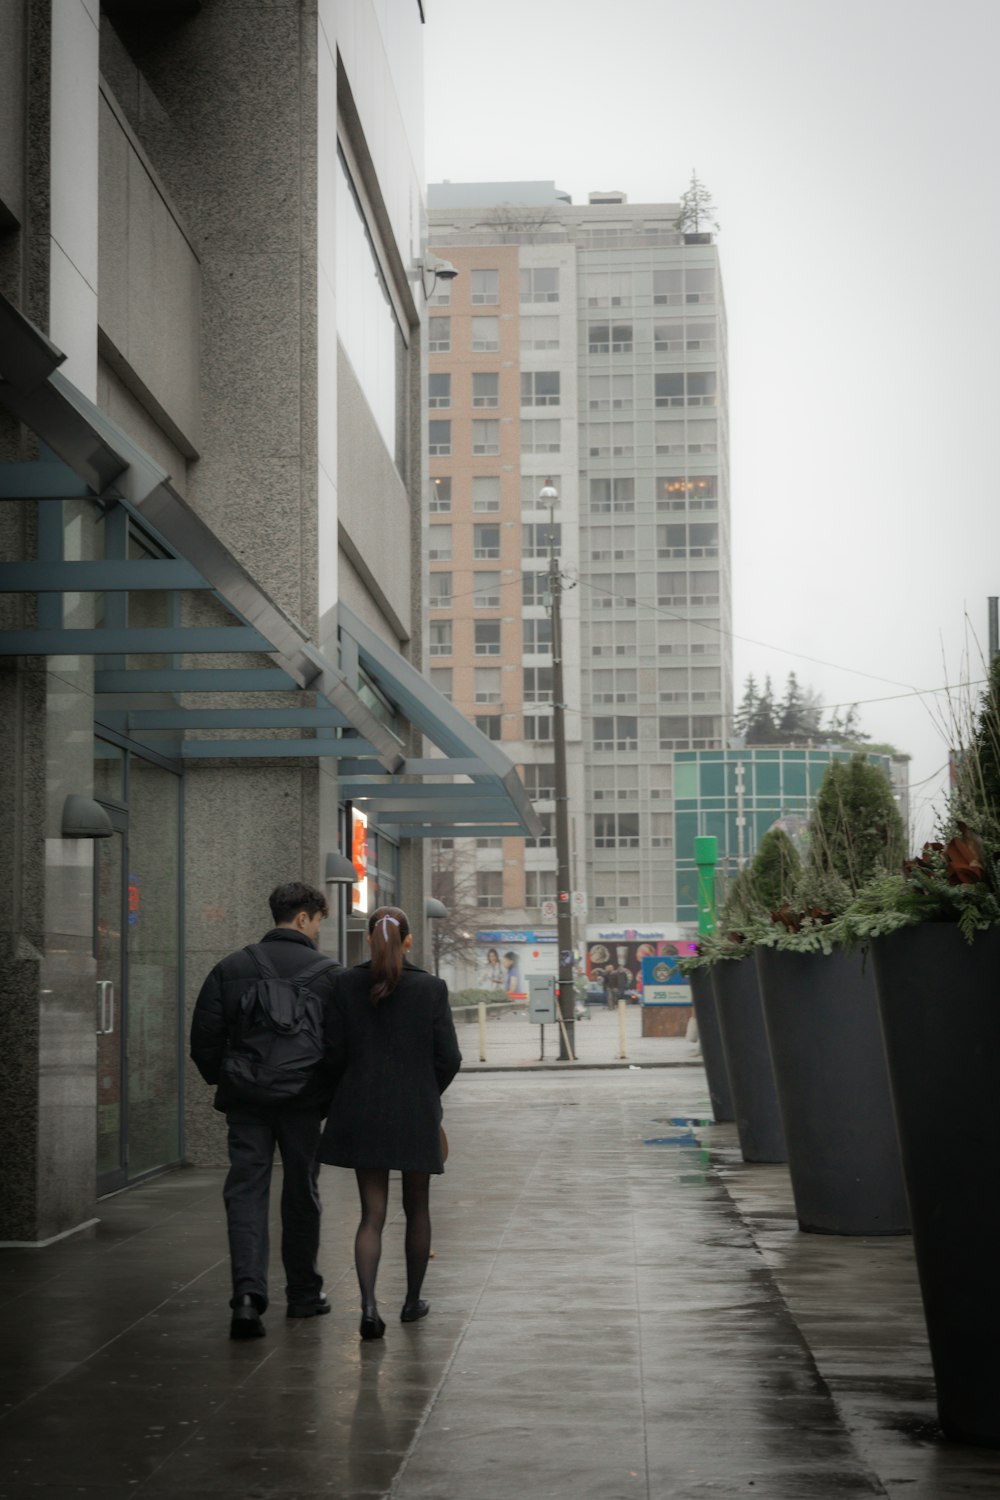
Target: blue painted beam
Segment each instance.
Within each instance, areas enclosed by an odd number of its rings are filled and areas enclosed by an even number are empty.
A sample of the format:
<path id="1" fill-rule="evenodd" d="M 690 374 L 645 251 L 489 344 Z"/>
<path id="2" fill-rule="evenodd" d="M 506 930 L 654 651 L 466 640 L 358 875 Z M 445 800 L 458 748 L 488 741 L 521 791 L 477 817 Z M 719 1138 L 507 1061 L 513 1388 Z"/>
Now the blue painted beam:
<path id="1" fill-rule="evenodd" d="M 95 674 L 95 693 L 111 695 L 158 693 L 299 692 L 302 685 L 280 668 L 196 668 L 138 669 L 97 670 Z"/>
<path id="2" fill-rule="evenodd" d="M 183 561 L 151 559 L 143 561 L 96 561 L 0 563 L 0 592 L 60 592 L 161 591 L 181 589 L 206 590 L 212 587 L 189 563 Z"/>
<path id="3" fill-rule="evenodd" d="M 53 461 L 0 463 L 0 500 L 58 500 L 68 498 L 95 498 L 94 493 L 76 473 L 61 461 Z"/>
<path id="4" fill-rule="evenodd" d="M 53 629 L 24 630 L 0 632 L 0 655 L 91 655 L 205 653 L 267 653 L 273 651 L 274 646 L 255 630 L 245 626 L 228 627 Z"/>
<path id="5" fill-rule="evenodd" d="M 127 709 L 119 712 L 128 728 L 139 732 L 200 729 L 351 728 L 347 720 L 337 709 L 323 706 L 314 708 L 236 709 Z M 356 738 L 349 742 L 356 746 Z"/>
<path id="6" fill-rule="evenodd" d="M 339 757 L 349 755 L 369 755 L 376 758 L 379 752 L 368 742 L 354 737 L 338 739 L 208 740 L 189 740 L 184 742 L 182 752 L 184 760 Z"/>
<path id="7" fill-rule="evenodd" d="M 520 826 L 484 822 L 477 824 L 456 825 L 447 821 L 435 824 L 426 824 L 400 828 L 401 836 L 408 839 L 423 838 L 461 838 L 508 837 L 521 838 L 525 837 L 525 830 Z"/>
<path id="8" fill-rule="evenodd" d="M 469 801 L 475 802 L 484 798 L 493 798 L 506 805 L 510 803 L 502 787 L 495 780 L 479 783 L 459 783 L 452 785 L 421 783 L 416 784 L 373 779 L 354 783 L 344 789 L 349 792 L 352 799 L 383 799 L 388 803 L 397 799 L 412 799 L 428 801 L 444 798 L 454 803 Z"/>

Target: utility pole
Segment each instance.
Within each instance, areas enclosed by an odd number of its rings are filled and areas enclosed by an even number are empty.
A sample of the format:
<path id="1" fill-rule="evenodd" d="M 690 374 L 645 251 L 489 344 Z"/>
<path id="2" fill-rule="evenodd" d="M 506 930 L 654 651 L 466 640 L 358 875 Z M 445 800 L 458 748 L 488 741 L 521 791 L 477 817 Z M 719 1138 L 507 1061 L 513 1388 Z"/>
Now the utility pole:
<path id="1" fill-rule="evenodd" d="M 562 1023 L 560 1027 L 560 1060 L 575 1061 L 575 995 L 571 893 L 570 850 L 563 675 L 561 606 L 562 579 L 556 555 L 554 509 L 558 493 L 549 478 L 540 491 L 539 499 L 548 503 L 550 512 L 548 602 L 551 621 L 553 738 L 555 776 L 557 887 L 558 1002 Z"/>
<path id="2" fill-rule="evenodd" d="M 988 642 L 989 666 L 1000 652 L 1000 618 L 998 618 L 998 596 L 988 596 Z"/>
<path id="3" fill-rule="evenodd" d="M 745 863 L 745 830 L 746 826 L 745 805 L 745 783 L 744 776 L 745 770 L 744 763 L 741 759 L 735 766 L 736 807 L 737 845 L 737 858 L 738 870 L 742 870 Z"/>

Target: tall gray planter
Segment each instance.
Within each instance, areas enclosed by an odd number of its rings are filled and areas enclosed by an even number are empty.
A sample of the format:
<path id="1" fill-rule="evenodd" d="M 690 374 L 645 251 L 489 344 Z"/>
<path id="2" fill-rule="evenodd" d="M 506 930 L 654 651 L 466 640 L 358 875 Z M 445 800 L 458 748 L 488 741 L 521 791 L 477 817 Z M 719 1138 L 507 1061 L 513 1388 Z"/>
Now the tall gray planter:
<path id="1" fill-rule="evenodd" d="M 731 1122 L 735 1116 L 716 1003 L 711 981 L 711 971 L 708 967 L 694 970 L 689 977 L 694 1012 L 697 1022 L 698 1034 L 714 1121 L 719 1122 Z"/>
<path id="2" fill-rule="evenodd" d="M 786 1162 L 787 1151 L 776 1091 L 754 961 L 749 957 L 742 960 L 724 960 L 710 967 L 742 1156 L 746 1162 Z"/>
<path id="3" fill-rule="evenodd" d="M 876 939 L 872 945 L 879 1007 L 912 1221 L 917 1264 L 937 1388 L 938 1409 L 944 1431 L 953 1438 L 1000 1448 L 1000 1196 L 995 1181 L 1000 1148 L 1000 932 L 994 928 L 967 944 L 954 924 L 927 924 Z"/>
<path id="4" fill-rule="evenodd" d="M 757 969 L 780 1110 L 788 1146 L 789 1167 L 798 1221 L 802 1230 L 843 1235 L 893 1235 L 909 1231 L 909 1216 L 881 1033 L 873 970 L 859 952 L 797 953 L 763 949 L 756 952 Z"/>

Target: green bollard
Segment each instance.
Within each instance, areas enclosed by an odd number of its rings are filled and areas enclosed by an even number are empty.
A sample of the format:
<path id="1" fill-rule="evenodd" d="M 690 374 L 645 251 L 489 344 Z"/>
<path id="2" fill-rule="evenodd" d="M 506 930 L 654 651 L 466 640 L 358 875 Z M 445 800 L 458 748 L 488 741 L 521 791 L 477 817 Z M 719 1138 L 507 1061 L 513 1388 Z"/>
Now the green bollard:
<path id="1" fill-rule="evenodd" d="M 698 874 L 698 929 L 699 937 L 707 935 L 716 930 L 715 870 L 718 854 L 716 836 L 701 836 L 694 839 L 694 857 Z"/>

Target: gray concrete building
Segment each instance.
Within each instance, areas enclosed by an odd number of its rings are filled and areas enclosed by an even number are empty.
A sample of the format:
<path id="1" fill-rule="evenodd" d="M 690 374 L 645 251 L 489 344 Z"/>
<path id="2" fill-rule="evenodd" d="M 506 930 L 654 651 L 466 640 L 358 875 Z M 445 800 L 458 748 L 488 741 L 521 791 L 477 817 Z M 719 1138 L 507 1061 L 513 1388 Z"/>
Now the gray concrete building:
<path id="1" fill-rule="evenodd" d="M 489 370 L 513 364 L 522 402 L 508 418 L 519 439 L 506 454 L 521 479 L 521 612 L 507 639 L 520 682 L 524 723 L 550 722 L 538 697 L 538 668 L 548 652 L 544 583 L 549 515 L 538 494 L 548 475 L 558 490 L 558 545 L 569 590 L 562 595 L 567 634 L 564 666 L 574 884 L 587 900 L 577 936 L 581 948 L 585 921 L 628 927 L 677 920 L 677 853 L 673 802 L 674 752 L 722 748 L 732 720 L 732 683 L 726 323 L 718 250 L 711 235 L 678 232 L 678 204 L 631 204 L 622 191 L 596 192 L 577 206 L 551 182 L 433 183 L 427 189 L 431 247 L 473 275 L 472 307 L 464 308 L 456 286 L 450 324 L 493 312 L 501 326 L 497 354 L 472 340 L 473 379 L 487 380 Z M 555 894 L 555 853 L 547 848 L 504 846 L 503 905 L 493 893 L 480 945 L 497 945 L 520 930 L 537 935 L 545 896 Z M 528 787 L 541 789 L 538 810 L 552 821 L 551 743 L 523 732 L 518 712 L 504 714 L 500 743 L 522 767 Z M 431 473 L 450 485 L 463 477 L 462 410 L 452 413 L 457 445 L 450 455 L 431 458 Z M 466 348 L 460 333 L 450 346 L 430 343 L 430 370 L 460 371 Z M 520 293 L 509 306 L 503 302 L 504 277 L 488 268 L 516 251 Z M 450 524 L 476 521 L 474 489 L 455 484 Z M 461 638 L 456 635 L 455 654 L 440 668 L 462 678 Z M 475 857 L 485 871 L 499 856 L 485 848 Z M 524 872 L 519 891 L 509 866 L 521 863 Z"/>
<path id="2" fill-rule="evenodd" d="M 268 0 L 0 0 L 0 1034 L 4 1079 L 0 1243 L 41 1244 L 94 1220 L 99 1197 L 181 1161 L 222 1161 L 225 1135 L 200 1078 L 185 1064 L 187 1017 L 205 971 L 270 926 L 266 893 L 283 879 L 325 880 L 334 910 L 323 945 L 351 960 L 361 956 L 366 911 L 390 900 L 409 908 L 423 952 L 427 839 L 441 831 L 531 832 L 538 824 L 509 760 L 429 685 L 423 671 L 422 181 L 422 5 L 416 0 Z"/>

